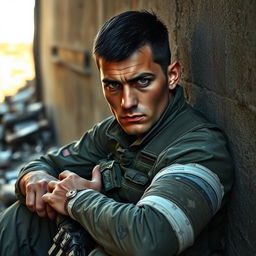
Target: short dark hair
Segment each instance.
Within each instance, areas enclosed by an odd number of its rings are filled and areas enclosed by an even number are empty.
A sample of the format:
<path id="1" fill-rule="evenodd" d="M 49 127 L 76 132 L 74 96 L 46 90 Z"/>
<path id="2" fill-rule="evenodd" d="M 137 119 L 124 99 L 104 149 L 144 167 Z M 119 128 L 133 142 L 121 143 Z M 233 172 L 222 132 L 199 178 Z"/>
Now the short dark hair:
<path id="1" fill-rule="evenodd" d="M 161 66 L 165 73 L 171 58 L 168 35 L 168 31 L 166 27 L 155 14 L 147 11 L 127 11 L 125 12 L 113 17 L 104 24 L 96 36 L 93 51 L 97 61 L 98 58 L 102 58 L 107 61 L 121 61 L 131 56 L 137 50 L 146 45 L 150 46 L 153 56 L 153 60 Z"/>

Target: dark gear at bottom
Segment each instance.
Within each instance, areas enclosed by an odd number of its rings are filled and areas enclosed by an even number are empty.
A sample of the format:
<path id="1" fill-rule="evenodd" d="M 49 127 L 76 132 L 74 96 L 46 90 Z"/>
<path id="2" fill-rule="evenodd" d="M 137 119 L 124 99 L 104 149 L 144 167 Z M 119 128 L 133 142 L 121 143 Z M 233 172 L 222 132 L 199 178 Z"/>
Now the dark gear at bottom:
<path id="1" fill-rule="evenodd" d="M 53 239 L 53 244 L 49 250 L 48 253 L 49 256 L 87 256 L 95 248 L 96 244 L 88 232 L 77 222 L 68 217 L 62 216 L 58 216 L 57 221 L 58 229 L 57 233 Z"/>

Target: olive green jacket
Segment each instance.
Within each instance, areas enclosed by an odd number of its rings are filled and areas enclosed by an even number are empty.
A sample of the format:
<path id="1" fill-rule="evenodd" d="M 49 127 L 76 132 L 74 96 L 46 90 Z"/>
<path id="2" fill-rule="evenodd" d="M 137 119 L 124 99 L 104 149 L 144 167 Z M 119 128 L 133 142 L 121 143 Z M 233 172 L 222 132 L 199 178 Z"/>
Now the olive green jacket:
<path id="1" fill-rule="evenodd" d="M 218 227 L 222 226 L 223 214 L 222 212 L 227 201 L 226 196 L 232 185 L 232 163 L 227 148 L 226 141 L 221 132 L 215 125 L 210 124 L 187 104 L 184 99 L 182 88 L 178 87 L 175 92 L 175 96 L 159 120 L 144 137 L 140 140 L 126 134 L 121 128 L 115 119 L 111 117 L 96 125 L 90 130 L 78 141 L 63 147 L 59 150 L 48 154 L 28 164 L 21 170 L 19 178 L 30 171 L 39 170 L 45 170 L 56 177 L 64 170 L 70 170 L 87 179 L 91 179 L 91 171 L 96 164 L 112 161 L 118 170 L 114 176 L 115 181 L 109 184 L 104 179 L 104 187 L 102 193 L 91 190 L 81 194 L 73 200 L 71 212 L 73 218 L 80 222 L 98 243 L 110 255 L 136 255 L 140 256 L 147 255 L 176 255 L 179 250 L 177 235 L 170 224 L 162 214 L 150 206 L 137 204 L 141 197 L 145 197 L 144 192 L 148 187 L 146 194 L 154 194 L 154 188 L 160 194 L 169 193 L 166 197 L 170 194 L 177 194 L 173 201 L 181 195 L 182 191 L 175 191 L 174 186 L 164 182 L 155 188 L 150 184 L 154 176 L 166 167 L 175 164 L 184 165 L 194 163 L 207 168 L 217 175 L 224 189 L 224 197 L 220 211 L 210 220 L 208 219 L 200 224 L 200 221 L 196 220 L 195 229 L 195 241 L 192 247 L 184 251 L 182 255 L 210 255 L 210 251 L 218 250 L 221 246 L 218 242 L 212 240 L 219 240 L 219 234 L 215 227 L 218 221 Z M 168 126 L 164 137 L 153 143 L 165 143 L 172 138 L 168 146 L 156 154 L 155 160 L 149 159 L 148 163 L 142 159 L 141 153 L 150 142 Z M 199 203 L 193 211 L 196 216 L 204 216 Z M 180 119 L 179 123 L 187 131 L 180 134 L 175 119 Z M 18 187 L 16 187 L 18 197 L 23 200 Z M 201 125 L 192 126 L 194 119 Z"/>

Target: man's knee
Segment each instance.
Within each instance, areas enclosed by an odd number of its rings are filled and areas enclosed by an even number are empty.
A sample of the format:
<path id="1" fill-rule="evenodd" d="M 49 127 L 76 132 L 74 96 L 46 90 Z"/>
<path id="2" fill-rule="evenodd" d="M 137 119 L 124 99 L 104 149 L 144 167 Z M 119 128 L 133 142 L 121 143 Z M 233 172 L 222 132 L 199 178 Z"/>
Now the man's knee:
<path id="1" fill-rule="evenodd" d="M 52 243 L 52 238 L 56 232 L 56 222 L 46 218 L 41 218 L 36 214 L 28 210 L 25 206 L 18 202 L 16 202 L 11 206 L 1 213 L 0 218 L 0 255 L 8 255 L 13 256 L 20 255 L 47 255 L 47 252 Z M 30 252 L 30 254 L 25 253 Z"/>
<path id="2" fill-rule="evenodd" d="M 0 255 L 16 255 L 22 255 L 22 253 L 27 249 L 23 246 L 23 252 L 20 252 L 18 251 L 22 248 L 20 248 L 20 240 L 21 242 L 19 231 L 19 222 L 21 222 L 24 217 L 25 213 L 22 213 L 26 211 L 27 211 L 26 207 L 21 205 L 19 202 L 15 202 L 15 203 L 5 210 L 0 214 Z M 25 230 L 24 228 L 24 232 L 25 234 Z"/>
<path id="3" fill-rule="evenodd" d="M 18 201 L 17 201 L 9 207 L 0 213 L 0 225 L 7 225 L 9 221 L 13 221 L 13 218 L 16 218 L 18 212 L 23 211 L 27 211 L 26 207 L 21 205 Z"/>

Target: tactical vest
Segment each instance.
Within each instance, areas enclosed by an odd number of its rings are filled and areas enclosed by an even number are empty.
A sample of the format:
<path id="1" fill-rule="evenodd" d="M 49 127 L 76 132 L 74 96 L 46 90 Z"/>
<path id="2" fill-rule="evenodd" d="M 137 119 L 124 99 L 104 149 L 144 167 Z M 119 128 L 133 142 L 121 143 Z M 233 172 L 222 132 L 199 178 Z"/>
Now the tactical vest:
<path id="1" fill-rule="evenodd" d="M 196 112 L 189 106 L 187 105 L 175 118 L 169 121 L 165 122 L 163 127 L 159 130 L 157 134 L 151 138 L 152 139 L 135 152 L 127 152 L 134 155 L 133 159 L 127 163 L 122 159 L 122 154 L 117 153 L 121 151 L 129 151 L 129 149 L 121 149 L 116 141 L 112 147 L 115 148 L 112 159 L 107 159 L 100 162 L 103 181 L 104 193 L 108 196 L 113 198 L 117 201 L 127 202 L 136 204 L 143 194 L 145 190 L 149 185 L 151 180 L 155 176 L 154 169 L 158 156 L 168 148 L 175 144 L 176 141 L 186 134 L 202 128 L 217 128 L 216 125 L 208 123 L 205 118 Z"/>

